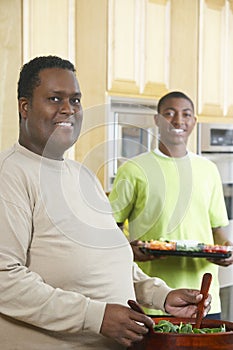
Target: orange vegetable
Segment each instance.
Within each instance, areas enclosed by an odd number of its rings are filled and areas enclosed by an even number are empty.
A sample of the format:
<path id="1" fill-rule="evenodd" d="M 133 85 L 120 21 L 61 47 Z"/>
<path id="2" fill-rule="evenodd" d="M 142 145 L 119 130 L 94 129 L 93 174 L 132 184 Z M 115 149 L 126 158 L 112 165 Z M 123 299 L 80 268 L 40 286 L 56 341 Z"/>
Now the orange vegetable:
<path id="1" fill-rule="evenodd" d="M 145 246 L 147 248 L 153 250 L 176 250 L 176 244 L 175 242 L 159 241 L 155 240 L 151 240 L 151 241 L 146 243 Z"/>

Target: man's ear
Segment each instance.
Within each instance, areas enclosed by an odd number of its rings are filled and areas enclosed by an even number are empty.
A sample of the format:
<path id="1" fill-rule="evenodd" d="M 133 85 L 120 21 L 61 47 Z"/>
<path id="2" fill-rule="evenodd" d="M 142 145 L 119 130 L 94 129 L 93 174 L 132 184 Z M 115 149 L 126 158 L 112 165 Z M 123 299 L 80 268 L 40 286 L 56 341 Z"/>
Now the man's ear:
<path id="1" fill-rule="evenodd" d="M 195 115 L 193 118 L 193 129 L 197 123 L 197 117 Z"/>
<path id="2" fill-rule="evenodd" d="M 159 114 L 155 114 L 154 116 L 154 120 L 157 127 L 158 127 L 159 121 Z"/>
<path id="3" fill-rule="evenodd" d="M 28 108 L 29 102 L 27 98 L 23 97 L 21 97 L 18 102 L 18 106 L 19 112 L 22 118 L 26 119 L 27 118 Z"/>

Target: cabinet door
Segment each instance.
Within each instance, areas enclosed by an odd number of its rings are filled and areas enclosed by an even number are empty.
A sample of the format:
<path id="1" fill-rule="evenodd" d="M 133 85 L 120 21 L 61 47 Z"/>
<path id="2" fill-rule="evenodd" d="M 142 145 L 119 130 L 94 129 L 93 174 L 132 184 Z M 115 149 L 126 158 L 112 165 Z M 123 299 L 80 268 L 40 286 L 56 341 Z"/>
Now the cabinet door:
<path id="1" fill-rule="evenodd" d="M 73 48 L 74 40 L 74 20 L 75 8 L 71 1 L 67 0 L 50 1 L 40 0 L 35 0 L 31 1 L 25 0 L 23 2 L 23 58 L 25 62 L 34 57 L 42 55 L 56 55 L 74 60 Z"/>
<path id="2" fill-rule="evenodd" d="M 0 74 L 1 78 L 0 83 L 0 147 L 1 151 L 11 146 L 18 137 L 18 126 L 19 122 L 18 109 L 18 104 L 16 96 L 17 88 L 17 84 L 20 68 L 22 63 L 21 58 L 22 29 L 21 25 L 22 21 L 21 10 L 21 2 L 17 0 L 13 0 L 9 1 L 0 1 L 0 41 L 1 45 L 0 56 Z"/>
<path id="3" fill-rule="evenodd" d="M 143 25 L 144 31 L 142 41 L 142 53 L 140 62 L 142 71 L 141 74 L 141 93 L 151 96 L 156 96 L 160 97 L 167 92 L 168 88 L 169 76 L 170 39 L 170 0 L 150 0 L 145 2 L 144 3 L 144 21 Z"/>
<path id="4" fill-rule="evenodd" d="M 226 90 L 226 113 L 227 117 L 233 117 L 233 0 L 229 0 L 228 4 L 227 2 L 228 9 L 227 24 L 228 28 L 227 47 L 227 65 L 226 63 L 227 74 L 226 79 L 227 77 Z"/>
<path id="5" fill-rule="evenodd" d="M 233 72 L 232 68 L 233 50 L 233 23 L 232 0 L 200 0 L 200 12 L 199 17 L 200 21 L 199 34 L 199 59 L 198 94 L 198 115 L 205 117 L 218 117 L 222 118 L 228 116 L 233 116 L 232 112 L 233 98 Z"/>
<path id="6" fill-rule="evenodd" d="M 109 29 L 108 52 L 108 90 L 113 93 L 118 93 L 149 96 L 159 96 L 167 91 L 168 87 L 169 63 L 168 65 L 169 53 L 169 44 L 170 0 L 109 0 Z"/>
<path id="7" fill-rule="evenodd" d="M 140 7 L 140 1 L 128 0 L 109 0 L 108 25 L 109 26 L 108 33 L 108 90 L 116 92 L 134 93 L 139 94 L 139 77 L 138 64 L 140 48 L 139 36 L 140 30 L 140 23 L 136 23 L 140 12 L 139 5 Z"/>
<path id="8" fill-rule="evenodd" d="M 194 0 L 190 1 L 184 0 L 171 0 L 171 21 L 170 30 L 171 34 L 170 43 L 170 69 L 169 90 L 178 90 L 182 91 L 190 96 L 196 107 L 197 97 L 197 80 L 198 64 L 197 60 L 198 54 L 198 25 L 199 21 L 198 17 L 199 13 L 199 0 Z"/>

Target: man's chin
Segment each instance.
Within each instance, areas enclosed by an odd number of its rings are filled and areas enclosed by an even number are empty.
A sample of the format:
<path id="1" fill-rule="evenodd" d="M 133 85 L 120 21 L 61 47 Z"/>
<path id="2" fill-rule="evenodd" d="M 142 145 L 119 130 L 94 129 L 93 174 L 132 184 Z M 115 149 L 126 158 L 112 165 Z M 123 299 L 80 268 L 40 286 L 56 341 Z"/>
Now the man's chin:
<path id="1" fill-rule="evenodd" d="M 64 140 L 58 139 L 60 140 L 50 140 L 46 145 L 43 152 L 43 156 L 49 158 L 55 159 L 59 159 L 63 158 L 64 153 L 70 148 L 72 147 L 76 140 L 72 139 L 68 140 Z"/>

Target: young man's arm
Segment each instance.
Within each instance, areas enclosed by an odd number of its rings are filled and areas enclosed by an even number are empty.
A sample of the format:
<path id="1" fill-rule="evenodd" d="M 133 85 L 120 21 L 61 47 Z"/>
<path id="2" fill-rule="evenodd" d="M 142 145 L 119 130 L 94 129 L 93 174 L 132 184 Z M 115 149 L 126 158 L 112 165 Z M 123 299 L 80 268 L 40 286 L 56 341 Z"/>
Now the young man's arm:
<path id="1" fill-rule="evenodd" d="M 214 243 L 220 245 L 229 246 L 233 246 L 233 242 L 232 242 L 229 240 L 228 240 L 227 236 L 223 227 L 217 227 L 212 229 L 214 239 Z M 233 251 L 232 254 L 229 258 L 221 259 L 207 259 L 211 262 L 221 266 L 226 266 L 226 267 L 232 264 L 233 264 Z"/>

